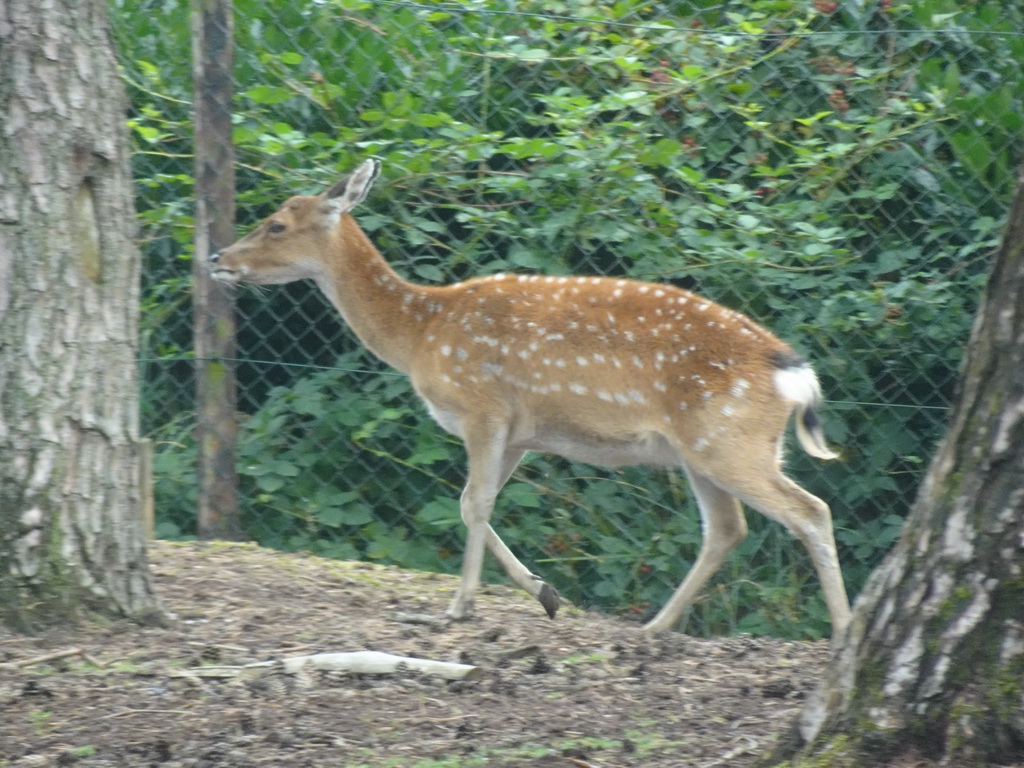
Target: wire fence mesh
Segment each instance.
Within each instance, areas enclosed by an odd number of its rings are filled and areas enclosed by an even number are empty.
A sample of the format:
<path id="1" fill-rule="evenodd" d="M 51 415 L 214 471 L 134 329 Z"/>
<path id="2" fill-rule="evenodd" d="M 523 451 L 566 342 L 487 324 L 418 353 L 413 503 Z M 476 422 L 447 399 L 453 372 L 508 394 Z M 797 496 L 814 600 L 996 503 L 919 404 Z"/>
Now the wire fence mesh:
<path id="1" fill-rule="evenodd" d="M 854 593 L 894 539 L 945 424 L 986 265 L 1006 214 L 1023 116 L 1024 12 L 1019 4 L 980 0 L 964 8 L 952 0 L 713 2 L 363 2 L 359 0 L 235 0 L 234 135 L 240 232 L 295 194 L 317 192 L 369 155 L 382 159 L 385 172 L 357 218 L 398 271 L 416 281 L 443 282 L 500 271 L 626 275 L 690 288 L 761 321 L 813 360 L 828 398 L 827 433 L 844 458 L 824 466 L 793 453 L 789 474 L 832 506 L 845 574 Z M 264 545 L 443 571 L 457 571 L 462 535 L 456 502 L 465 469 L 460 445 L 432 424 L 405 380 L 368 355 L 312 285 L 296 284 L 238 295 L 239 477 L 245 532 Z M 130 95 L 145 263 L 143 318 L 144 428 L 154 439 L 159 534 L 170 537 L 193 535 L 196 494 L 190 272 L 193 187 L 188 2 L 114 2 L 113 16 Z M 572 601 L 638 617 L 657 609 L 685 573 L 700 546 L 700 522 L 680 475 L 643 469 L 605 470 L 532 455 L 500 495 L 495 526 L 513 549 Z M 826 632 L 827 618 L 810 562 L 780 527 L 751 518 L 751 534 L 690 614 L 685 629 L 695 633 L 746 631 L 802 636 Z"/>

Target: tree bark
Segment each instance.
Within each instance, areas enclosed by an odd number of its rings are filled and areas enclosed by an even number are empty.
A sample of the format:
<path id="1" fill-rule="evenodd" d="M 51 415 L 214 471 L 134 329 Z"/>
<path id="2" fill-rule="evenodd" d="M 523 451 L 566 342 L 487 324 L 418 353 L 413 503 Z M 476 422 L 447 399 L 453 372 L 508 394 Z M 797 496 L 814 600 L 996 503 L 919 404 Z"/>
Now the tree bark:
<path id="1" fill-rule="evenodd" d="M 238 503 L 236 461 L 237 425 L 236 381 L 234 372 L 235 344 L 235 323 L 233 301 L 228 290 L 213 281 L 209 273 L 209 256 L 234 242 L 234 208 L 235 178 L 232 145 L 232 63 L 233 45 L 231 0 L 204 0 L 193 7 L 193 80 L 196 97 L 195 110 L 196 178 L 195 252 L 193 261 L 194 317 L 198 417 L 196 431 L 199 482 L 197 532 L 202 539 L 244 540 Z"/>
<path id="2" fill-rule="evenodd" d="M 819 691 L 808 703 L 793 739 L 774 757 L 829 755 L 836 766 L 841 752 L 862 764 L 880 764 L 904 751 L 956 765 L 1004 765 L 1024 761 L 1024 174 L 1022 170 L 1007 226 L 972 333 L 959 398 L 948 435 L 935 456 L 898 543 L 869 580 L 857 602 L 850 631 L 832 661 Z"/>
<path id="3" fill-rule="evenodd" d="M 156 619 L 163 615 L 149 577 L 140 515 L 137 356 L 139 270 L 124 93 L 113 51 L 105 0 L 6 0 L 0 8 L 0 621 L 21 629 L 55 618 L 64 620 L 84 610 Z"/>

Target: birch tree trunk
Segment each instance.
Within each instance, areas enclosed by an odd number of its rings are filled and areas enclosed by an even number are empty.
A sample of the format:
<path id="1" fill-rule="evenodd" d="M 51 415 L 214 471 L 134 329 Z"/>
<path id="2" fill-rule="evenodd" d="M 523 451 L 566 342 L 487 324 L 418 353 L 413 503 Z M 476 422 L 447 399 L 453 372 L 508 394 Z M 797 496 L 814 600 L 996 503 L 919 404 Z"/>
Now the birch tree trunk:
<path id="1" fill-rule="evenodd" d="M 960 395 L 948 435 L 932 463 L 897 545 L 870 579 L 856 604 L 853 623 L 820 688 L 803 712 L 796 740 L 775 756 L 828 756 L 835 761 L 842 752 L 859 764 L 879 765 L 906 752 L 960 766 L 1017 764 L 1024 760 L 1024 176 L 1021 172 L 1009 220 L 972 333 Z"/>
<path id="2" fill-rule="evenodd" d="M 85 611 L 155 618 L 163 615 L 150 582 L 139 510 L 137 340 L 139 258 L 136 245 L 124 93 L 113 52 L 105 0 L 5 0 L 0 7 L 0 620 L 19 628 Z"/>

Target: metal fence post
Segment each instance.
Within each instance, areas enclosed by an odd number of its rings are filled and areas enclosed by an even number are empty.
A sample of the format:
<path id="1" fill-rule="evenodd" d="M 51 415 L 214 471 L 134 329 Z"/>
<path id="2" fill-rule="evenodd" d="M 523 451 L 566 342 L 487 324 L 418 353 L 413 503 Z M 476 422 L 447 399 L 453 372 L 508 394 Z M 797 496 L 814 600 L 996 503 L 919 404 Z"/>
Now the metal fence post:
<path id="1" fill-rule="evenodd" d="M 194 340 L 196 360 L 198 473 L 199 483 L 197 532 L 201 538 L 241 539 L 235 460 L 236 426 L 236 389 L 233 362 L 235 355 L 235 322 L 231 296 L 212 281 L 206 268 L 209 254 L 231 243 L 234 235 L 234 174 L 231 129 L 232 71 L 232 0 L 199 0 L 193 7 L 193 78 L 195 98 L 195 169 L 196 195 L 194 277 Z"/>

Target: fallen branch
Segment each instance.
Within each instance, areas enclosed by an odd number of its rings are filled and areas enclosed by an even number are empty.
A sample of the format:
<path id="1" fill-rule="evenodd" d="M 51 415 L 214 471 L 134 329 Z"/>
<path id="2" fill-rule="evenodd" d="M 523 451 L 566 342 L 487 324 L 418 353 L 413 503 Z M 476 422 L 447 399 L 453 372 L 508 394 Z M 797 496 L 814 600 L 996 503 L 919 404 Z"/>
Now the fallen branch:
<path id="1" fill-rule="evenodd" d="M 76 648 L 78 647 L 54 652 L 14 662 L 0 663 L 0 669 L 17 669 L 58 659 L 74 656 L 80 656 L 89 663 L 102 668 L 103 664 L 89 655 L 81 648 Z"/>
<path id="2" fill-rule="evenodd" d="M 371 651 L 328 653 L 291 657 L 277 661 L 257 662 L 239 666 L 206 666 L 190 669 L 178 674 L 185 676 L 253 679 L 276 669 L 289 674 L 297 674 L 301 671 L 315 670 L 361 674 L 393 674 L 404 671 L 413 671 L 428 675 L 438 676 L 448 680 L 471 680 L 479 677 L 482 671 L 476 666 L 394 655 Z"/>

